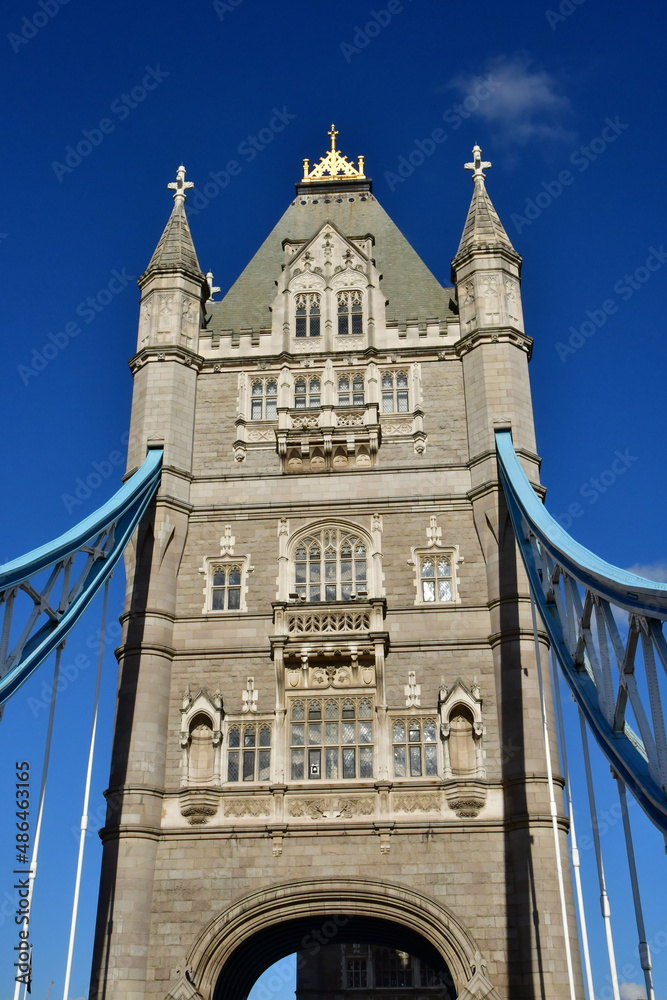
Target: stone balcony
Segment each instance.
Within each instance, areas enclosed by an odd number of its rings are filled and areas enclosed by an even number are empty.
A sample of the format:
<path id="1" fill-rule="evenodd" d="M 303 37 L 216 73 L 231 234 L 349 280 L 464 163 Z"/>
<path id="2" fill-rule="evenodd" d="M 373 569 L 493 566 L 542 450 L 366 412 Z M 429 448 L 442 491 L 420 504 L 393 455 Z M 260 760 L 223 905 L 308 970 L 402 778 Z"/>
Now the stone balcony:
<path id="1" fill-rule="evenodd" d="M 381 442 L 381 429 L 379 419 L 379 407 L 377 403 L 367 403 L 362 405 L 341 407 L 327 406 L 305 409 L 278 409 L 278 427 L 275 432 L 277 452 L 281 460 L 282 471 L 294 473 L 332 471 L 341 471 L 354 468 L 361 469 L 374 467 Z"/>

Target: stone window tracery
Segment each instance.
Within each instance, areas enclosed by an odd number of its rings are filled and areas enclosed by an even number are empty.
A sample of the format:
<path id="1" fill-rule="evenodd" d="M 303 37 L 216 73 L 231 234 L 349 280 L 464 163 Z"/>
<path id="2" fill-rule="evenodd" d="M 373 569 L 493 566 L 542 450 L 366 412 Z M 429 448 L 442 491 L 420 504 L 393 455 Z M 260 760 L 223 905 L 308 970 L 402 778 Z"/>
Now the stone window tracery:
<path id="1" fill-rule="evenodd" d="M 211 610 L 217 611 L 228 610 L 240 610 L 242 569 L 240 565 L 230 565 L 220 564 L 212 566 Z"/>
<path id="2" fill-rule="evenodd" d="M 360 536 L 337 527 L 325 527 L 300 539 L 294 551 L 294 592 L 302 599 L 315 602 L 324 601 L 350 600 L 352 595 L 367 591 L 367 546 Z"/>
<path id="3" fill-rule="evenodd" d="M 382 413 L 409 413 L 409 392 L 408 373 L 404 371 L 385 371 L 382 375 L 381 385 L 382 401 Z"/>
<path id="4" fill-rule="evenodd" d="M 437 726 L 434 718 L 424 719 L 413 717 L 392 719 L 392 736 L 394 776 L 398 778 L 407 777 L 432 777 L 438 775 L 437 748 Z"/>
<path id="5" fill-rule="evenodd" d="M 339 291 L 336 297 L 338 322 L 337 331 L 339 336 L 351 334 L 356 335 L 363 335 L 363 315 L 362 292 L 358 290 Z"/>
<path id="6" fill-rule="evenodd" d="M 431 553 L 419 557 L 421 596 L 424 603 L 445 603 L 452 601 L 452 573 L 450 556 L 438 553 Z"/>
<path id="7" fill-rule="evenodd" d="M 278 383 L 274 377 L 267 379 L 253 379 L 251 387 L 251 420 L 276 419 L 277 413 Z"/>
<path id="8" fill-rule="evenodd" d="M 415 604 L 428 606 L 460 603 L 459 593 L 458 566 L 464 562 L 457 545 L 442 545 L 443 528 L 439 527 L 437 516 L 431 516 L 426 531 L 426 544 L 411 549 L 412 558 L 408 562 L 415 570 L 414 583 L 416 591 Z"/>
<path id="9" fill-rule="evenodd" d="M 243 725 L 234 723 L 229 728 L 227 734 L 227 782 L 248 781 L 264 782 L 271 779 L 271 727 L 267 724 L 252 723 Z"/>
<path id="10" fill-rule="evenodd" d="M 319 376 L 301 376 L 296 379 L 294 385 L 294 407 L 297 409 L 302 409 L 319 408 L 321 401 L 321 381 Z"/>
<path id="11" fill-rule="evenodd" d="M 321 296 L 316 293 L 298 293 L 295 298 L 295 334 L 297 338 L 320 337 L 321 305 Z"/>
<path id="12" fill-rule="evenodd" d="M 363 373 L 345 373 L 339 375 L 337 384 L 338 404 L 340 407 L 364 405 L 365 401 L 365 385 Z"/>
<path id="13" fill-rule="evenodd" d="M 290 753 L 290 777 L 293 781 L 316 780 L 328 780 L 332 781 L 373 777 L 373 710 L 370 698 L 329 697 L 322 698 L 296 699 L 291 702 L 289 739 Z"/>

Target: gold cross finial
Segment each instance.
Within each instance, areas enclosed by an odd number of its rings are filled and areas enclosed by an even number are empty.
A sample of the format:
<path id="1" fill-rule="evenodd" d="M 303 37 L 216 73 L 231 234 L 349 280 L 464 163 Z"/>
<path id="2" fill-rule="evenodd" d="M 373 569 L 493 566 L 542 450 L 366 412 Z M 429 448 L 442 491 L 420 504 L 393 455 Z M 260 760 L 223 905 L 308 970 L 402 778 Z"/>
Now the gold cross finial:
<path id="1" fill-rule="evenodd" d="M 182 164 L 177 171 L 177 178 L 175 182 L 170 182 L 167 187 L 174 190 L 174 200 L 181 198 L 183 203 L 186 199 L 185 190 L 190 189 L 194 187 L 194 183 L 185 181 L 186 170 Z"/>
<path id="2" fill-rule="evenodd" d="M 483 181 L 485 177 L 483 170 L 491 167 L 492 163 L 489 161 L 482 161 L 481 156 L 481 148 L 477 145 L 475 145 L 472 150 L 473 162 L 465 163 L 463 168 L 473 171 L 472 178 L 474 182 L 480 179 Z"/>
<path id="3" fill-rule="evenodd" d="M 334 125 L 333 122 L 328 133 L 331 139 L 331 148 L 333 152 L 336 147 L 336 136 L 339 134 Z"/>

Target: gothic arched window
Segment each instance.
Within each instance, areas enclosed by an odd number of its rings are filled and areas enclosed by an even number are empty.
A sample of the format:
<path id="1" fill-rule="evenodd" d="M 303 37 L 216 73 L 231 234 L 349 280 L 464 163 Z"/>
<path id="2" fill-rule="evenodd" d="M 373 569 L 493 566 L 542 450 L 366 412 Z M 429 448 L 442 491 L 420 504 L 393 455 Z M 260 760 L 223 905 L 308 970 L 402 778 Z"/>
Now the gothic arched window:
<path id="1" fill-rule="evenodd" d="M 270 760 L 271 730 L 269 725 L 248 724 L 231 726 L 228 731 L 227 740 L 227 781 L 270 781 Z"/>
<path id="2" fill-rule="evenodd" d="M 251 394 L 251 419 L 255 420 L 268 419 L 275 419 L 277 415 L 277 383 L 275 379 L 257 379 L 252 381 Z"/>
<path id="3" fill-rule="evenodd" d="M 385 372 L 382 376 L 382 413 L 407 413 L 409 409 L 408 378 L 407 373 L 403 371 Z"/>
<path id="4" fill-rule="evenodd" d="M 448 556 L 436 553 L 420 556 L 420 583 L 423 601 L 428 603 L 433 602 L 443 603 L 452 601 L 452 583 L 451 562 Z"/>
<path id="5" fill-rule="evenodd" d="M 437 746 L 435 721 L 431 719 L 422 720 L 414 717 L 405 719 L 394 719 L 393 724 L 393 753 L 395 777 L 429 777 L 437 775 Z"/>
<path id="6" fill-rule="evenodd" d="M 295 302 L 295 315 L 296 319 L 295 330 L 296 337 L 300 338 L 307 337 L 320 337 L 320 321 L 321 315 L 320 296 L 316 293 L 301 293 L 296 295 Z"/>
<path id="7" fill-rule="evenodd" d="M 363 330 L 362 294 L 359 290 L 340 291 L 337 296 L 338 335 L 346 335 L 350 333 L 354 335 L 361 335 Z"/>
<path id="8" fill-rule="evenodd" d="M 321 396 L 321 383 L 319 377 L 313 376 L 308 378 L 304 377 L 300 377 L 295 380 L 294 387 L 294 404 L 296 409 L 316 408 L 320 406 Z"/>
<path id="9" fill-rule="evenodd" d="M 338 406 L 363 405 L 365 401 L 364 386 L 364 376 L 361 374 L 342 374 L 338 379 Z"/>
<path id="10" fill-rule="evenodd" d="M 373 777 L 373 708 L 369 699 L 331 697 L 323 701 L 319 699 L 299 700 L 292 702 L 290 717 L 290 780 L 335 780 Z"/>
<path id="11" fill-rule="evenodd" d="M 242 571 L 240 565 L 228 565 L 223 564 L 212 566 L 212 584 L 211 591 L 212 599 L 211 610 L 240 610 L 240 604 Z"/>
<path id="12" fill-rule="evenodd" d="M 325 601 L 350 600 L 352 594 L 367 590 L 367 550 L 365 542 L 358 536 L 337 527 L 328 527 L 312 533 L 300 539 L 294 552 L 295 593 L 305 600 L 318 602 Z"/>

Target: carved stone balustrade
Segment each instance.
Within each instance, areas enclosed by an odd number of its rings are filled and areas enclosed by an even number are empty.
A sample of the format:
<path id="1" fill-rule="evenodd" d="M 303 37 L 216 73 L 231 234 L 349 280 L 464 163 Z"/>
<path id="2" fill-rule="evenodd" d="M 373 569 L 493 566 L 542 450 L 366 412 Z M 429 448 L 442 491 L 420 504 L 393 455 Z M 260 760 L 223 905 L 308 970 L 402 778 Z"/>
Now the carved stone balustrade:
<path id="1" fill-rule="evenodd" d="M 368 403 L 363 405 L 339 407 L 327 406 L 305 409 L 278 409 L 278 427 L 276 431 L 276 449 L 281 461 L 282 471 L 295 473 L 333 471 L 342 471 L 349 469 L 369 468 L 375 466 L 381 441 L 381 429 L 379 419 L 379 408 L 377 403 Z"/>

